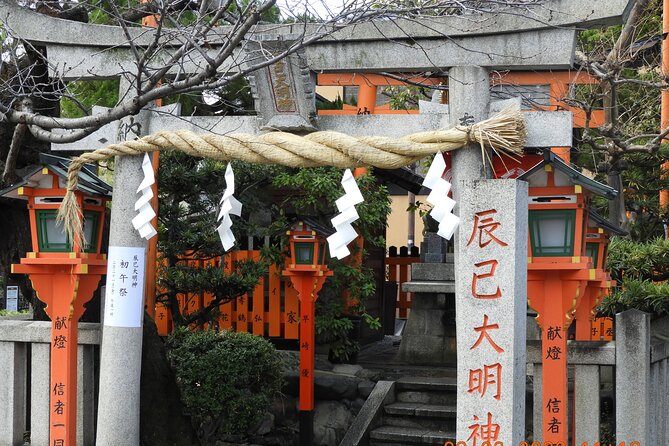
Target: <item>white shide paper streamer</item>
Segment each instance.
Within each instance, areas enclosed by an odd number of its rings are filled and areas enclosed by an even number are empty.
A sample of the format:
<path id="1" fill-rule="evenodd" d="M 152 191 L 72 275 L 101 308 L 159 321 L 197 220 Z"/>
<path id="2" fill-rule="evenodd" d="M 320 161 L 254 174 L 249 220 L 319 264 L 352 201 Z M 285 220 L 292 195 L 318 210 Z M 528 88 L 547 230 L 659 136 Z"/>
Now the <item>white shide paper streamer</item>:
<path id="1" fill-rule="evenodd" d="M 340 198 L 335 202 L 340 214 L 330 220 L 337 231 L 327 238 L 331 257 L 342 259 L 350 254 L 347 245 L 359 235 L 350 224 L 359 218 L 355 205 L 365 201 L 350 170 L 346 168 L 341 183 L 345 191 L 345 195 Z"/>
<path id="2" fill-rule="evenodd" d="M 220 203 L 220 211 L 217 219 L 220 223 L 217 229 L 225 251 L 233 247 L 235 240 L 234 236 L 231 230 L 232 222 L 230 215 L 241 216 L 242 203 L 237 200 L 233 195 L 235 190 L 234 181 L 234 175 L 232 167 L 228 163 L 225 175 L 226 186 L 227 186 Z"/>
<path id="3" fill-rule="evenodd" d="M 137 192 L 142 194 L 140 198 L 136 201 L 134 209 L 139 212 L 132 220 L 133 227 L 139 232 L 140 236 L 148 240 L 155 236 L 158 233 L 151 223 L 152 219 L 157 215 L 151 205 L 151 200 L 154 195 L 151 187 L 155 182 L 154 171 L 148 153 L 145 153 L 142 164 L 142 169 L 144 174 L 144 178 L 138 187 Z"/>
<path id="4" fill-rule="evenodd" d="M 429 215 L 439 223 L 438 235 L 449 240 L 458 226 L 461 219 L 452 213 L 454 207 L 456 202 L 448 196 L 451 186 L 451 184 L 442 177 L 446 166 L 442 153 L 437 153 L 434 158 L 422 185 L 432 190 L 425 201 L 433 205 Z"/>

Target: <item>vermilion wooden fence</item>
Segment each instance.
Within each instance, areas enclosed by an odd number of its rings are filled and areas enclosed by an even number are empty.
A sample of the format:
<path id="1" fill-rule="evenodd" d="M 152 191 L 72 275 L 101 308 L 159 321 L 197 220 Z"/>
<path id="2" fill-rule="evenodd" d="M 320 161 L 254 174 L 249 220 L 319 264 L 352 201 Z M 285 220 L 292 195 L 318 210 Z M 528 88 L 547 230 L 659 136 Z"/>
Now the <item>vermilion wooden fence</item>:
<path id="1" fill-rule="evenodd" d="M 214 328 L 248 332 L 259 336 L 289 339 L 299 339 L 299 302 L 297 294 L 290 281 L 283 278 L 280 269 L 272 264 L 268 274 L 263 277 L 252 293 L 220 306 L 220 315 Z M 418 251 L 414 250 L 409 257 L 409 250 L 403 246 L 399 251 L 392 246 L 386 261 L 387 273 L 385 280 L 398 283 L 396 303 L 396 317 L 407 319 L 412 302 L 411 293 L 402 291 L 402 284 L 411 279 L 411 265 L 419 260 Z M 182 314 L 190 314 L 209 304 L 214 297 L 206 293 L 189 293 L 177 295 Z M 170 311 L 163 303 L 156 303 L 156 322 L 159 334 L 165 337 L 174 329 Z M 233 251 L 224 255 L 225 272 L 232 272 L 236 261 L 259 258 L 260 251 Z M 189 260 L 189 265 L 202 267 L 220 264 L 221 258 L 209 260 Z"/>
<path id="2" fill-rule="evenodd" d="M 591 323 L 591 340 L 613 341 L 614 337 L 614 333 L 613 318 L 607 317 L 603 317 L 601 318 L 595 318 Z"/>
<path id="3" fill-rule="evenodd" d="M 220 316 L 217 321 L 215 329 L 230 329 L 240 332 L 249 332 L 255 335 L 267 337 L 280 337 L 286 339 L 299 339 L 299 303 L 297 293 L 289 280 L 284 280 L 280 269 L 272 264 L 267 275 L 261 279 L 253 292 L 220 306 Z M 189 314 L 209 304 L 214 296 L 204 293 L 191 293 L 184 295 L 178 295 L 179 304 L 183 314 Z M 248 259 L 259 260 L 260 251 L 234 251 L 225 255 L 223 259 L 226 273 L 232 273 L 236 261 Z M 159 333 L 164 336 L 169 334 L 173 328 L 170 312 L 163 304 L 159 303 L 156 309 L 156 322 Z M 220 264 L 221 258 L 206 261 L 198 260 L 188 261 L 193 266 L 204 267 L 209 264 Z"/>
<path id="4" fill-rule="evenodd" d="M 279 269 L 272 264 L 268 273 L 248 296 L 241 297 L 234 301 L 221 305 L 220 315 L 216 328 L 247 332 L 260 336 L 293 339 L 299 339 L 299 302 L 297 294 L 290 281 L 283 278 Z M 398 283 L 396 302 L 396 318 L 407 319 L 412 303 L 412 293 L 402 292 L 402 284 L 411 280 L 411 264 L 421 261 L 416 250 L 410 254 L 404 246 L 399 251 L 392 246 L 386 261 L 386 281 Z M 189 314 L 209 304 L 214 297 L 207 294 L 190 294 L 178 295 L 179 304 L 183 314 Z M 598 318 L 592 321 L 592 340 L 613 341 L 613 322 L 611 318 Z M 156 322 L 159 334 L 166 337 L 173 329 L 170 310 L 159 302 L 156 306 Z M 234 251 L 225 255 L 225 271 L 230 273 L 236 261 L 247 259 L 258 259 L 261 251 Z M 204 267 L 210 264 L 220 264 L 220 258 L 205 261 L 199 260 L 189 261 L 192 266 Z"/>
<path id="5" fill-rule="evenodd" d="M 397 247 L 390 247 L 389 254 L 386 258 L 387 281 L 396 282 L 398 286 L 396 305 L 396 317 L 402 319 L 407 319 L 412 302 L 412 293 L 402 291 L 402 284 L 411 279 L 411 265 L 420 261 L 417 249 L 413 249 L 410 256 L 408 247 L 401 247 L 398 252 Z"/>

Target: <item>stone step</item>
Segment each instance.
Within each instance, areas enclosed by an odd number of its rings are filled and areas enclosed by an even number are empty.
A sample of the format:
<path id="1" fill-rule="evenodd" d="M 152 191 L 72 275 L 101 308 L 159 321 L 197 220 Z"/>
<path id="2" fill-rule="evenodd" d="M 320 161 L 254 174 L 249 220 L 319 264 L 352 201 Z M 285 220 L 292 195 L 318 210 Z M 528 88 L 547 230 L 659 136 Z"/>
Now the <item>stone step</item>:
<path id="1" fill-rule="evenodd" d="M 451 392 L 456 392 L 457 388 L 457 382 L 455 377 L 438 377 L 412 376 L 410 377 L 403 377 L 396 381 L 396 388 L 399 390 L 421 390 L 428 391 Z"/>
<path id="2" fill-rule="evenodd" d="M 456 374 L 456 368 L 452 367 L 440 366 L 438 369 L 433 366 L 428 366 L 414 365 L 390 361 L 384 364 L 368 362 L 359 359 L 358 363 L 366 369 L 370 369 L 376 371 L 381 375 L 381 379 L 386 380 L 396 381 L 406 376 L 441 377 L 445 375 L 449 375 L 455 378 Z"/>
<path id="3" fill-rule="evenodd" d="M 389 415 L 408 416 L 427 417 L 445 419 L 456 417 L 456 405 L 440 405 L 417 403 L 396 402 L 384 406 L 385 413 Z"/>
<path id="4" fill-rule="evenodd" d="M 451 441 L 455 442 L 455 434 L 450 432 L 420 428 L 416 428 L 389 426 L 382 426 L 370 432 L 370 446 L 404 445 L 407 446 L 416 444 L 443 445 L 447 441 Z"/>
<path id="5" fill-rule="evenodd" d="M 384 407 L 383 424 L 389 426 L 416 428 L 423 428 L 433 430 L 454 431 L 456 426 L 456 410 L 455 406 L 447 406 L 416 403 L 392 403 Z"/>
<path id="6" fill-rule="evenodd" d="M 424 391 L 416 390 L 396 390 L 396 401 L 404 403 L 425 404 L 435 405 L 454 406 L 456 405 L 457 401 L 455 392 Z"/>
<path id="7" fill-rule="evenodd" d="M 425 418 L 421 417 L 411 417 L 393 416 L 385 415 L 383 419 L 383 425 L 386 426 L 400 427 L 420 429 L 436 430 L 443 431 L 455 431 L 456 425 L 456 419 Z"/>

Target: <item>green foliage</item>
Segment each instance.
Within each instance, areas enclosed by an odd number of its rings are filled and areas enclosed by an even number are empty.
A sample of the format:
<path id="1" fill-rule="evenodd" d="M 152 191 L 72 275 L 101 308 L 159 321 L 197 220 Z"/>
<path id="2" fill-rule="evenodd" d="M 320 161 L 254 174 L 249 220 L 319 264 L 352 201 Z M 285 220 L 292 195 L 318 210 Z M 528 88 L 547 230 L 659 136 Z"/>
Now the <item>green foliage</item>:
<path id="1" fill-rule="evenodd" d="M 371 317 L 366 311 L 365 302 L 376 293 L 376 284 L 372 270 L 364 265 L 367 252 L 362 250 L 363 259 L 361 268 L 352 266 L 345 261 L 330 258 L 328 265 L 335 275 L 328 279 L 319 295 L 317 307 L 316 328 L 320 342 L 329 343 L 336 358 L 347 359 L 359 349 L 357 343 L 348 338 L 348 334 L 352 327 L 348 316 L 360 317 L 370 328 L 374 329 L 380 326 L 378 319 Z M 324 219 L 323 225 L 330 226 L 329 218 L 337 214 L 335 202 L 344 192 L 340 183 L 342 174 L 340 169 L 324 167 L 310 169 L 288 170 L 279 173 L 274 177 L 272 182 L 275 187 L 289 189 L 294 192 L 284 200 L 281 207 L 303 215 L 316 215 Z M 386 188 L 375 180 L 372 174 L 367 174 L 355 179 L 366 201 L 356 206 L 360 219 L 353 224 L 368 244 L 376 246 L 385 246 L 385 241 L 382 235 L 390 209 L 390 202 Z M 342 305 L 342 297 L 346 291 L 353 305 L 345 311 Z M 356 246 L 350 245 L 352 256 L 356 254 Z"/>
<path id="2" fill-rule="evenodd" d="M 186 325 L 194 321 L 201 323 L 214 321 L 218 315 L 219 305 L 251 292 L 267 269 L 268 263 L 263 260 L 257 263 L 250 260 L 236 263 L 233 274 L 225 274 L 225 265 L 211 265 L 204 268 L 191 264 L 190 259 L 210 260 L 224 254 L 216 229 L 217 209 L 221 194 L 225 187 L 224 175 L 226 164 L 218 161 L 197 159 L 177 152 L 167 152 L 161 156 L 158 176 L 160 204 L 158 250 L 165 259 L 159 270 L 159 288 L 165 290 L 157 299 L 168 303 L 176 325 Z M 193 294 L 206 293 L 213 295 L 214 299 L 209 306 L 185 317 L 178 305 L 177 294 Z"/>
<path id="3" fill-rule="evenodd" d="M 310 169 L 285 170 L 278 173 L 272 180 L 273 187 L 289 189 L 294 193 L 283 201 L 282 208 L 306 215 L 324 216 L 326 225 L 330 225 L 329 218 L 337 214 L 335 201 L 345 193 L 340 183 L 342 175 L 341 169 L 329 167 L 308 168 Z M 385 227 L 387 216 L 390 212 L 390 200 L 385 186 L 378 183 L 371 173 L 356 178 L 357 184 L 366 201 L 356 206 L 360 219 L 354 224 L 366 241 L 376 246 L 384 246 L 385 240 L 377 234 Z"/>
<path id="4" fill-rule="evenodd" d="M 329 262 L 329 267 L 335 274 L 327 281 L 319 294 L 319 298 L 317 302 L 315 327 L 317 336 L 317 344 L 329 344 L 333 357 L 348 361 L 359 349 L 359 344 L 349 336 L 354 328 L 352 318 L 359 319 L 371 329 L 379 329 L 381 325 L 379 319 L 367 314 L 365 302 L 375 295 L 376 287 L 372 270 L 364 266 L 366 253 L 363 251 L 363 261 L 361 267 L 354 267 L 344 262 L 333 259 Z M 350 305 L 348 309 L 344 309 L 342 296 L 347 292 Z"/>
<path id="5" fill-rule="evenodd" d="M 15 316 L 19 315 L 26 314 L 29 312 L 26 310 L 16 311 L 9 311 L 5 309 L 0 309 L 0 317 L 5 316 Z"/>
<path id="6" fill-rule="evenodd" d="M 108 107 L 114 107 L 118 100 L 119 80 L 92 80 L 90 81 L 73 81 L 68 83 L 67 86 L 70 96 L 61 98 L 60 102 L 61 110 L 61 117 L 68 118 L 76 118 L 90 115 L 93 105 Z"/>
<path id="7" fill-rule="evenodd" d="M 286 247 L 285 232 L 292 222 L 288 215 L 308 215 L 320 218 L 325 226 L 331 226 L 329 219 L 337 213 L 334 203 L 344 192 L 340 184 L 342 173 L 340 168 L 290 169 L 278 166 L 265 166 L 234 162 L 236 196 L 244 204 L 242 217 L 235 220 L 233 227 L 237 240 L 244 240 L 250 235 L 271 238 L 272 246 L 264 250 L 261 263 L 246 261 L 236 265 L 236 274 L 225 274 L 223 265 L 199 268 L 189 264 L 190 252 L 200 259 L 211 259 L 222 255 L 223 251 L 216 231 L 218 202 L 225 187 L 224 174 L 226 163 L 210 160 L 201 160 L 177 153 L 166 153 L 161 156 L 158 178 L 160 204 L 158 249 L 166 260 L 159 270 L 159 286 L 166 291 L 158 296 L 158 300 L 168 301 L 177 325 L 186 325 L 194 321 L 201 323 L 215 320 L 218 314 L 218 304 L 227 302 L 252 290 L 269 263 L 283 264 L 283 258 L 287 253 L 279 247 Z M 332 258 L 329 265 L 335 274 L 327 282 L 320 296 L 331 296 L 321 302 L 341 302 L 345 290 L 356 304 L 350 310 L 356 315 L 362 316 L 372 327 L 379 325 L 377 320 L 367 316 L 364 302 L 377 292 L 372 269 L 354 267 Z M 360 218 L 355 224 L 367 242 L 379 246 L 384 246 L 383 232 L 390 206 L 386 187 L 377 183 L 373 175 L 369 174 L 356 179 L 366 201 L 357 206 Z M 177 305 L 177 294 L 197 294 L 202 292 L 216 296 L 213 304 L 195 314 L 184 317 Z M 340 335 L 335 342 L 346 342 Z M 267 190 L 277 190 L 276 194 L 268 194 Z"/>
<path id="8" fill-rule="evenodd" d="M 344 316 L 344 309 L 341 301 L 324 303 L 323 298 L 317 301 L 317 315 L 315 324 L 316 336 L 316 342 L 319 344 L 328 344 L 330 349 L 334 357 L 344 360 L 349 360 L 353 355 L 359 351 L 359 345 L 350 338 L 349 334 L 354 328 L 352 319 Z"/>
<path id="9" fill-rule="evenodd" d="M 317 102 L 316 105 L 318 110 L 342 110 L 343 108 L 343 101 L 340 95 L 337 95 L 336 99 L 334 101 L 330 102 Z"/>
<path id="10" fill-rule="evenodd" d="M 609 246 L 608 265 L 615 280 L 630 279 L 634 279 L 665 280 L 669 270 L 669 241 L 662 238 L 658 238 L 647 242 L 639 243 L 626 239 L 617 237 L 612 239 Z"/>
<path id="11" fill-rule="evenodd" d="M 610 296 L 604 299 L 597 311 L 603 315 L 612 316 L 621 311 L 634 308 L 654 314 L 669 314 L 669 284 L 665 281 L 669 275 L 669 241 L 661 238 L 641 243 L 621 238 L 613 238 L 609 247 L 608 262 L 612 277 L 620 286 L 614 289 Z"/>
<path id="12" fill-rule="evenodd" d="M 617 313 L 630 309 L 634 309 L 658 315 L 664 315 L 669 314 L 669 285 L 665 282 L 655 283 L 649 280 L 637 279 L 628 279 L 623 282 L 623 287 L 614 289 L 611 295 L 604 299 L 597 310 L 599 315 L 612 317 Z"/>
<path id="13" fill-rule="evenodd" d="M 632 48 L 622 48 L 621 57 L 606 69 L 608 76 L 601 85 L 576 87 L 575 102 L 602 109 L 606 93 L 611 100 L 613 132 L 618 139 L 597 138 L 598 147 L 581 146 L 576 163 L 599 173 L 599 181 L 613 180 L 612 184 L 624 194 L 626 210 L 631 219 L 629 226 L 630 238 L 614 238 L 609 248 L 608 265 L 617 286 L 598 308 L 600 314 L 610 315 L 633 308 L 657 314 L 668 313 L 669 291 L 666 281 L 669 277 L 669 242 L 663 239 L 668 210 L 659 208 L 659 191 L 669 188 L 669 182 L 660 167 L 669 155 L 669 147 L 664 143 L 657 151 L 639 150 L 643 145 L 651 141 L 660 127 L 660 90 L 650 86 L 664 81 L 660 67 L 660 35 L 662 31 L 662 0 L 650 0 L 646 9 L 634 26 Z M 580 47 L 590 60 L 605 66 L 612 59 L 607 59 L 622 31 L 621 25 L 602 29 L 593 29 L 582 31 L 579 38 Z M 636 145 L 636 150 L 601 149 L 611 142 L 625 142 Z M 608 203 L 602 198 L 594 200 L 596 207 L 607 211 Z"/>
<path id="14" fill-rule="evenodd" d="M 216 440 L 230 435 L 243 436 L 255 427 L 282 386 L 282 366 L 280 358 L 273 346 L 263 338 L 246 333 L 203 331 L 193 332 L 180 328 L 167 339 L 168 357 L 174 369 L 182 400 L 189 414 L 199 426 L 199 435 L 204 444 L 215 444 Z"/>
<path id="15" fill-rule="evenodd" d="M 388 87 L 384 89 L 383 94 L 390 97 L 389 103 L 392 110 L 416 110 L 419 106 L 419 100 L 425 100 L 429 101 L 431 98 L 431 90 L 421 87 L 411 85 L 409 86 L 404 86 Z"/>

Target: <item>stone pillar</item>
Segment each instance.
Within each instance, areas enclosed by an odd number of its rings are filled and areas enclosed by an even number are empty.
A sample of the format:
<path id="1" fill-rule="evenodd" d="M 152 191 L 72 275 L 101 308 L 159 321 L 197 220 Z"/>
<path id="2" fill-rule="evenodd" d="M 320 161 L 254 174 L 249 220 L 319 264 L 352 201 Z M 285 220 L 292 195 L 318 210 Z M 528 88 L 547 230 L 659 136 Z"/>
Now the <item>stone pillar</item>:
<path id="1" fill-rule="evenodd" d="M 486 68 L 466 66 L 464 67 L 454 67 L 449 70 L 449 112 L 451 126 L 462 125 L 470 125 L 488 118 L 489 106 L 489 76 Z M 451 167 L 453 190 L 453 198 L 457 201 L 456 210 L 459 209 L 459 181 L 486 177 L 480 146 L 471 142 L 468 147 L 452 152 L 452 163 Z"/>
<path id="2" fill-rule="evenodd" d="M 0 446 L 11 446 L 23 443 L 23 436 L 26 419 L 26 409 L 25 405 L 26 391 L 26 344 L 12 341 L 0 341 L 0 389 Z"/>
<path id="3" fill-rule="evenodd" d="M 109 325 L 105 316 L 101 347 L 99 394 L 97 432 L 97 444 L 137 446 L 139 442 L 141 355 L 142 351 L 142 327 L 119 327 Z M 136 191 L 143 178 L 141 156 L 116 156 L 114 182 L 114 197 L 112 205 L 109 242 L 109 247 L 130 247 L 147 249 L 147 241 L 141 237 L 131 224 L 131 219 L 135 215 L 134 204 L 137 198 Z M 104 305 L 109 305 L 110 301 L 107 297 Z"/>
<path id="4" fill-rule="evenodd" d="M 460 180 L 460 226 L 458 231 L 456 267 L 457 355 L 457 440 L 471 444 L 498 443 L 508 445 L 517 445 L 524 440 L 526 353 L 527 266 L 527 240 L 528 208 L 527 183 L 514 180 Z"/>
<path id="5" fill-rule="evenodd" d="M 31 419 L 30 423 L 31 443 L 36 445 L 49 443 L 50 395 L 50 360 L 51 346 L 47 343 L 33 343 L 31 347 Z"/>
<path id="6" fill-rule="evenodd" d="M 78 387 L 77 404 L 77 446 L 95 446 L 95 375 L 95 346 L 81 343 L 78 346 L 77 389 Z"/>
<path id="7" fill-rule="evenodd" d="M 650 391 L 650 315 L 634 309 L 616 315 L 615 333 L 616 345 L 616 442 L 628 444 L 638 442 L 642 445 L 651 445 L 649 436 L 651 417 L 649 407 Z"/>
<path id="8" fill-rule="evenodd" d="M 543 372 L 541 363 L 533 363 L 533 408 L 532 412 L 533 420 L 533 441 L 541 442 L 543 438 L 542 425 L 543 416 L 542 391 Z"/>
<path id="9" fill-rule="evenodd" d="M 143 330 L 142 325 L 143 317 L 139 317 L 139 326 L 113 326 L 109 320 L 110 290 L 108 286 L 105 302 L 105 320 L 102 332 L 97 431 L 97 445 L 111 445 L 138 446 L 140 431 L 140 387 L 142 342 Z M 114 190 L 111 215 L 109 242 L 110 252 L 115 248 L 141 248 L 146 254 L 147 240 L 141 238 L 132 225 L 131 220 L 137 213 L 133 208 L 138 196 L 137 189 L 143 178 L 142 164 L 143 156 L 117 156 L 115 161 Z M 143 134 L 146 130 L 146 122 L 131 117 L 121 122 L 119 128 L 120 140 L 132 139 Z M 139 286 L 144 291 L 144 275 L 141 273 Z M 121 93 L 127 89 L 129 85 L 121 85 Z M 110 275 L 108 271 L 107 281 L 109 285 Z M 110 257 L 109 268 L 113 264 Z"/>
<path id="10" fill-rule="evenodd" d="M 575 387 L 577 390 L 575 393 L 575 413 L 578 415 L 575 418 L 575 440 L 574 444 L 580 445 L 585 444 L 595 444 L 600 437 L 600 399 L 599 394 L 600 386 L 599 365 L 584 365 L 580 364 L 575 366 Z"/>

